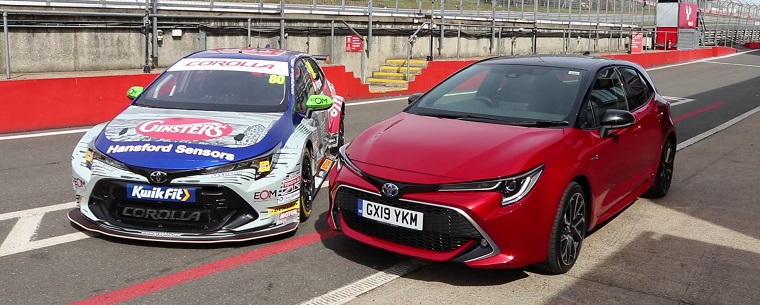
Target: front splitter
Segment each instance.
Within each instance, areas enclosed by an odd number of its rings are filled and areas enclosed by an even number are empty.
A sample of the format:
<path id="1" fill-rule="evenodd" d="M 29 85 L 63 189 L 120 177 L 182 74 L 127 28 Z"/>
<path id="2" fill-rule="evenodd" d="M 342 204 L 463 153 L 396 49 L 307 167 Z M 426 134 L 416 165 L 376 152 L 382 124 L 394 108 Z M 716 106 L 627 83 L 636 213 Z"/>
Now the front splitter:
<path id="1" fill-rule="evenodd" d="M 291 223 L 283 226 L 262 231 L 230 232 L 193 233 L 181 232 L 168 232 L 145 230 L 130 229 L 114 226 L 104 222 L 95 222 L 85 217 L 78 208 L 69 211 L 67 215 L 71 222 L 86 230 L 109 236 L 136 240 L 179 243 L 211 243 L 234 242 L 240 242 L 274 236 L 294 231 L 298 228 L 298 222 Z"/>

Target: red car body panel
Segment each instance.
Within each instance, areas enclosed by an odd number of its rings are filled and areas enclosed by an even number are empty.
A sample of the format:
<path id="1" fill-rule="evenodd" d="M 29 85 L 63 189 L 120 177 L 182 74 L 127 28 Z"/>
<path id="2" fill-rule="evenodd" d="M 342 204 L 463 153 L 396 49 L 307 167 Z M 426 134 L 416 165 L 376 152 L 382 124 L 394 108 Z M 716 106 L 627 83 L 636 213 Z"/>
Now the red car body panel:
<path id="1" fill-rule="evenodd" d="M 372 169 L 369 174 L 381 177 L 389 177 L 378 167 L 388 167 L 414 173 L 423 173 L 441 178 L 434 181 L 418 180 L 404 181 L 405 177 L 396 175 L 390 176 L 402 182 L 412 182 L 421 184 L 448 183 L 496 178 L 514 174 L 540 165 L 542 161 L 554 157 L 559 150 L 555 145 L 559 145 L 564 133 L 563 129 L 541 129 L 458 120 L 422 116 L 404 113 L 400 113 L 375 125 L 357 137 L 353 142 L 355 146 L 347 154 L 352 160 L 379 166 Z M 479 162 L 479 160 L 505 160 L 498 168 L 489 162 Z M 523 158 L 528 154 L 532 158 Z"/>
<path id="2" fill-rule="evenodd" d="M 336 167 L 330 174 L 330 208 L 327 221 L 333 229 L 342 230 L 346 236 L 377 247 L 405 255 L 433 261 L 459 260 L 474 268 L 515 268 L 546 261 L 551 232 L 564 191 L 571 182 L 579 182 L 586 192 L 589 203 L 588 230 L 592 229 L 631 204 L 654 183 L 662 149 L 666 141 L 675 139 L 675 128 L 671 119 L 669 104 L 655 92 L 648 103 L 632 111 L 636 121 L 633 125 L 611 130 L 608 136 L 602 137 L 599 129 L 584 129 L 572 126 L 543 128 L 527 127 L 425 116 L 403 112 L 371 126 L 346 147 L 345 155 L 362 174 L 345 165 Z M 377 181 L 389 181 L 419 185 L 435 185 L 479 181 L 513 176 L 533 170 L 543 165 L 541 174 L 533 188 L 525 197 L 511 204 L 502 205 L 502 193 L 495 191 L 442 191 L 412 192 L 399 195 L 398 201 L 447 207 L 467 216 L 494 251 L 471 257 L 466 255 L 478 244 L 477 240 L 450 251 L 433 251 L 416 248 L 364 234 L 347 224 L 345 210 L 337 208 L 336 198 L 343 189 L 360 190 L 368 196 L 380 196 L 381 190 Z"/>

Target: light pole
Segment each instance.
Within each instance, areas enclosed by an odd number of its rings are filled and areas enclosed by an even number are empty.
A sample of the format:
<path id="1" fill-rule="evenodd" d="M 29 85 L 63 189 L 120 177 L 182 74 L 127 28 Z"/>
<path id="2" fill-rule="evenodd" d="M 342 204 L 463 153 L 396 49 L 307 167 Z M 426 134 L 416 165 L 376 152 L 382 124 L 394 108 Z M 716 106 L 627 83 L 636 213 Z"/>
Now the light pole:
<path id="1" fill-rule="evenodd" d="M 429 41 L 430 39 L 429 46 L 429 56 L 427 57 L 427 61 L 433 61 L 433 35 L 434 19 L 433 21 L 434 4 L 435 0 L 431 0 L 430 20 L 429 29 Z"/>

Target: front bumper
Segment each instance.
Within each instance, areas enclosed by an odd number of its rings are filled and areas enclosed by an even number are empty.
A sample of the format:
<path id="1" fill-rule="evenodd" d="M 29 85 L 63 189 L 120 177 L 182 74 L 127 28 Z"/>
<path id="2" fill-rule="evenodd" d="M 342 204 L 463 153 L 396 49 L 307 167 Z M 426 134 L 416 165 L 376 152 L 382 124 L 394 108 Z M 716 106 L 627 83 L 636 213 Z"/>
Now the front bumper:
<path id="1" fill-rule="evenodd" d="M 156 231 L 133 229 L 115 226 L 103 221 L 89 219 L 82 214 L 79 209 L 73 209 L 68 212 L 68 217 L 71 222 L 89 231 L 98 233 L 114 237 L 148 241 L 172 242 L 181 243 L 208 243 L 231 242 L 238 242 L 278 235 L 296 230 L 298 226 L 298 222 L 265 230 L 256 230 L 240 232 L 226 231 L 207 232 L 203 233 Z"/>
<path id="2" fill-rule="evenodd" d="M 473 268 L 516 268 L 544 261 L 546 257 L 550 232 L 561 194 L 549 187 L 553 179 L 550 175 L 544 175 L 531 192 L 519 202 L 501 207 L 501 194 L 494 192 L 429 192 L 405 194 L 398 199 L 380 197 L 378 188 L 344 167 L 330 176 L 330 211 L 328 221 L 332 228 L 343 232 L 346 236 L 364 243 L 404 255 L 437 262 L 449 261 L 462 262 Z M 386 224 L 358 216 L 357 209 L 357 200 L 368 200 L 392 207 L 424 213 L 423 229 L 419 231 Z"/>

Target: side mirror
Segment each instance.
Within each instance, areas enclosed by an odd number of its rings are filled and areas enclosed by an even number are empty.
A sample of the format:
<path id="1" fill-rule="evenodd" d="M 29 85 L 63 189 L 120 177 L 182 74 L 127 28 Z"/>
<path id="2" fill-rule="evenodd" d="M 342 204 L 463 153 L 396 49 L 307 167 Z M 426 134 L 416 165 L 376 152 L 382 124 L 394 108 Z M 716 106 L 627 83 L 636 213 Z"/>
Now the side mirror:
<path id="1" fill-rule="evenodd" d="M 408 97 L 408 104 L 411 104 L 417 101 L 424 93 L 414 93 Z"/>
<path id="2" fill-rule="evenodd" d="M 143 87 L 139 86 L 132 86 L 127 92 L 127 97 L 131 100 L 133 100 L 143 93 L 144 89 Z"/>
<path id="3" fill-rule="evenodd" d="M 328 96 L 319 94 L 320 95 L 312 95 L 307 99 L 306 104 L 307 112 L 306 117 L 309 118 L 311 117 L 311 113 L 315 111 L 322 111 L 331 108 L 333 104 L 333 100 Z"/>
<path id="4" fill-rule="evenodd" d="M 611 130 L 623 128 L 631 126 L 635 123 L 635 118 L 632 113 L 624 110 L 612 109 L 608 109 L 604 114 L 601 120 L 600 136 L 604 138 L 608 136 Z"/>

